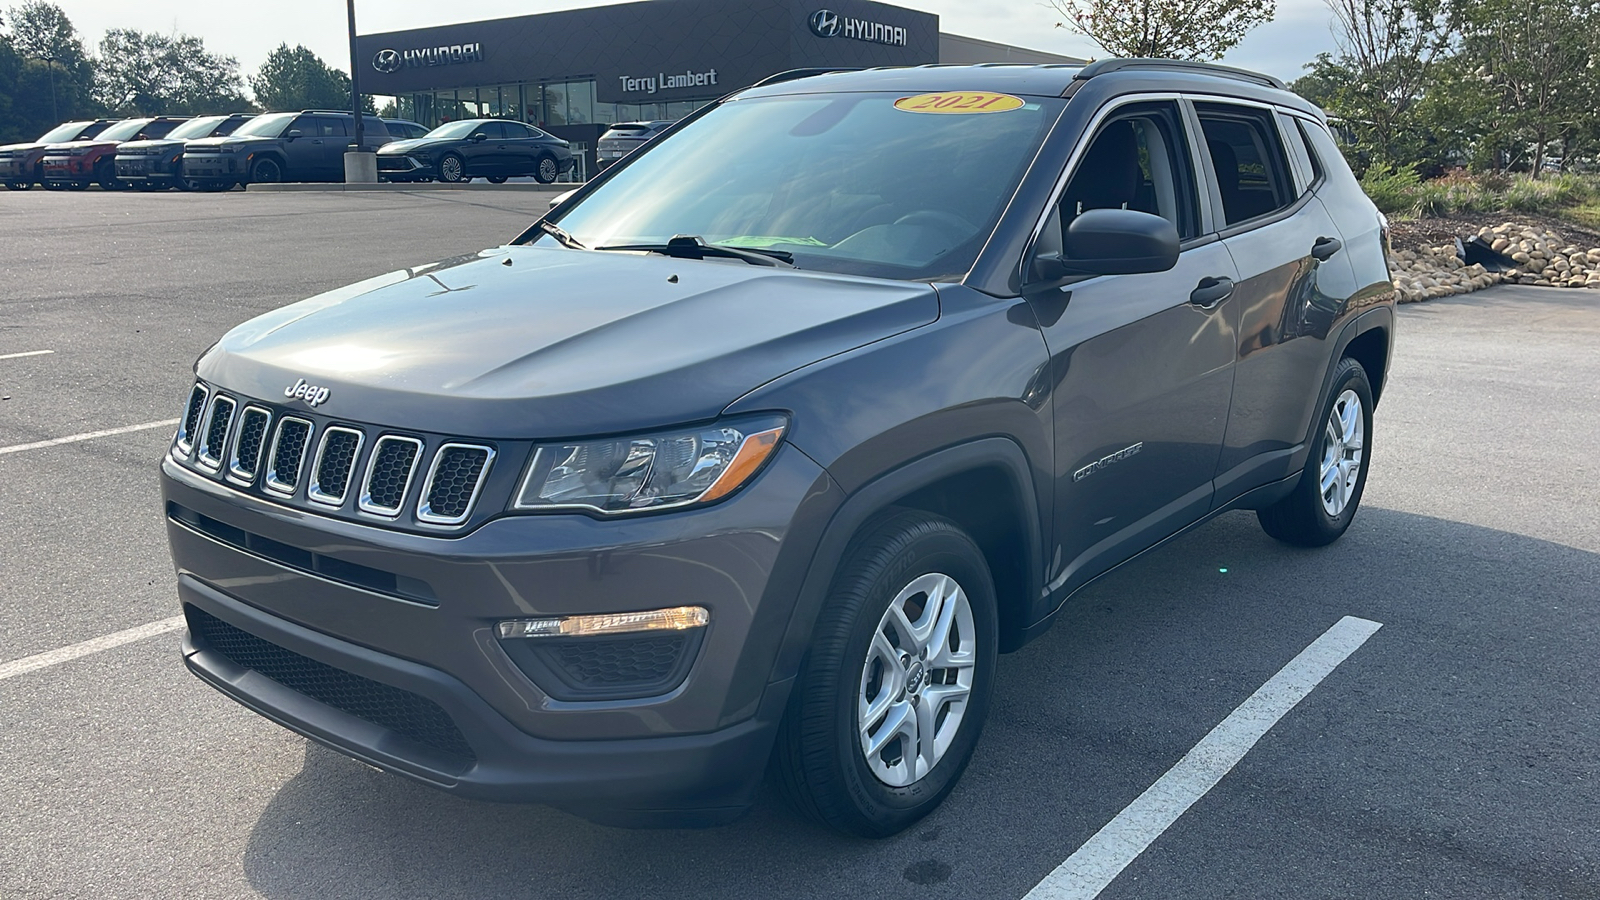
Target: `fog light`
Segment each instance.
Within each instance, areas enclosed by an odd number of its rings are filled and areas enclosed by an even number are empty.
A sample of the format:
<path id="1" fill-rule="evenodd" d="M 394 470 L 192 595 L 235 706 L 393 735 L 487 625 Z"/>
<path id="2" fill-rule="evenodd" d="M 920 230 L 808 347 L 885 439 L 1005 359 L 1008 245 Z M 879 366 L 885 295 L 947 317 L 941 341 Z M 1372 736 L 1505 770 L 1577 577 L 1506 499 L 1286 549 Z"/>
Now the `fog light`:
<path id="1" fill-rule="evenodd" d="M 708 625 L 709 613 L 704 607 L 685 606 L 672 608 L 638 612 L 509 620 L 498 623 L 498 631 L 501 638 L 531 638 L 544 637 L 610 635 L 652 631 L 681 631 Z"/>

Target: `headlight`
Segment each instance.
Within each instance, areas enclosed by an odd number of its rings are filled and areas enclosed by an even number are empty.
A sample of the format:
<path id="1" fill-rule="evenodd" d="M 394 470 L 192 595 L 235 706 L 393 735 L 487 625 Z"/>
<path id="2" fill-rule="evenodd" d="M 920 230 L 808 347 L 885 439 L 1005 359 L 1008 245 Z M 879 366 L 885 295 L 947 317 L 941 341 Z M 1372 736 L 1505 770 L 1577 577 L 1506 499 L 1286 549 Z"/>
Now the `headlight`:
<path id="1" fill-rule="evenodd" d="M 733 492 L 750 479 L 774 452 L 785 429 L 781 419 L 765 418 L 626 438 L 544 445 L 537 448 L 513 505 L 513 510 L 587 509 L 609 514 L 672 508 L 710 502 Z"/>

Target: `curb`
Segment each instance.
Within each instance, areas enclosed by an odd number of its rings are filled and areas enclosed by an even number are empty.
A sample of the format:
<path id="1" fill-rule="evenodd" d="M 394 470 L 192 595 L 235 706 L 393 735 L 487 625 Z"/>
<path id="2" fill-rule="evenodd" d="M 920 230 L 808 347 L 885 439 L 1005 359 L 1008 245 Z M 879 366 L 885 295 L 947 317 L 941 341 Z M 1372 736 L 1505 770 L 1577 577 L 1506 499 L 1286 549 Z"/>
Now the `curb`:
<path id="1" fill-rule="evenodd" d="M 455 184 L 433 182 L 419 183 L 383 183 L 361 184 L 325 183 L 285 183 L 250 185 L 246 192 L 282 192 L 295 193 L 302 192 L 375 193 L 396 192 L 400 193 L 436 191 L 481 191 L 547 193 L 561 193 L 581 187 L 580 183 L 520 184 L 459 183 Z"/>

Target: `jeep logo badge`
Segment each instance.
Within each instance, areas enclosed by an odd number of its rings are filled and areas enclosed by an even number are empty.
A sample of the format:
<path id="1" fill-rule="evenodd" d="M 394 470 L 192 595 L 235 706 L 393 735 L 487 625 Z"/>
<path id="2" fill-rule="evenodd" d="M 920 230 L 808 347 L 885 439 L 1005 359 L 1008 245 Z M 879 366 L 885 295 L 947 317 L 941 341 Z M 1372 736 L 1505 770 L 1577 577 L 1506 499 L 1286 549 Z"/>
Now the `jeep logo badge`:
<path id="1" fill-rule="evenodd" d="M 327 401 L 330 395 L 330 390 L 326 387 L 321 387 L 309 384 L 303 377 L 292 385 L 286 388 L 284 392 L 285 397 L 291 399 L 302 399 L 310 406 L 314 408 Z"/>
<path id="2" fill-rule="evenodd" d="M 399 52 L 393 49 L 383 49 L 376 54 L 373 60 L 373 68 L 380 73 L 393 74 L 399 71 L 403 66 L 403 61 Z"/>
<path id="3" fill-rule="evenodd" d="M 830 38 L 838 36 L 841 29 L 840 18 L 837 12 L 825 9 L 820 9 L 813 13 L 809 20 L 810 29 L 819 37 Z"/>

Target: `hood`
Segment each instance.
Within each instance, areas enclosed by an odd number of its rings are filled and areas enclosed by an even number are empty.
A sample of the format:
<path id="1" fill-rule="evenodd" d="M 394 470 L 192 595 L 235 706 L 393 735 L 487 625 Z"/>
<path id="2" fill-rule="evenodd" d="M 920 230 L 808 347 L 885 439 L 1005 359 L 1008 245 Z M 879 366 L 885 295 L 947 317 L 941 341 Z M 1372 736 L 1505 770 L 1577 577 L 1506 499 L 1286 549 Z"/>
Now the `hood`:
<path id="1" fill-rule="evenodd" d="M 47 146 L 38 142 L 29 142 L 4 145 L 0 145 L 0 153 L 4 153 L 25 152 L 39 149 Z"/>
<path id="2" fill-rule="evenodd" d="M 756 266 L 736 261 L 686 260 L 650 255 L 533 246 L 501 248 L 370 279 L 261 316 L 232 330 L 198 361 L 199 376 L 230 390 L 279 404 L 298 379 L 330 390 L 318 413 L 383 426 L 490 439 L 560 438 L 638 431 L 712 419 L 741 395 L 797 368 L 934 321 L 938 316 L 937 293 L 928 285 Z"/>
<path id="3" fill-rule="evenodd" d="M 181 140 L 157 139 L 126 142 L 117 145 L 119 150 L 138 151 L 158 150 L 182 146 L 185 142 Z"/>
<path id="4" fill-rule="evenodd" d="M 107 149 L 119 146 L 117 141 L 102 141 L 90 139 L 70 142 L 53 143 L 46 146 L 46 154 L 55 151 L 74 150 L 86 148 L 93 149 Z"/>
<path id="5" fill-rule="evenodd" d="M 241 145 L 262 142 L 273 142 L 280 139 L 255 136 L 230 136 L 221 137 L 201 138 L 188 141 L 185 145 L 187 150 L 201 150 L 214 149 L 224 145 Z"/>
<path id="6" fill-rule="evenodd" d="M 435 145 L 446 142 L 440 139 L 417 138 L 394 141 L 382 145 L 376 152 L 390 154 L 402 154 L 421 147 Z"/>

